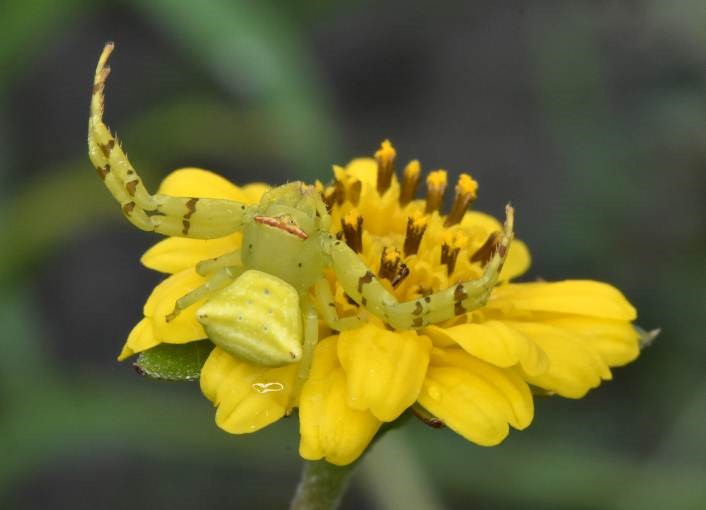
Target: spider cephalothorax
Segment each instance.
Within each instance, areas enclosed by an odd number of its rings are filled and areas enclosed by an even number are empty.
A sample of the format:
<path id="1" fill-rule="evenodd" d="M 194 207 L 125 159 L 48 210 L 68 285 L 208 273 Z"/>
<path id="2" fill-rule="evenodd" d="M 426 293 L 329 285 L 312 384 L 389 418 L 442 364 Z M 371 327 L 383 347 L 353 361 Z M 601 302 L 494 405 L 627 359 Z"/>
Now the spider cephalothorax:
<path id="1" fill-rule="evenodd" d="M 319 313 L 332 331 L 359 327 L 365 314 L 372 314 L 392 330 L 414 330 L 447 320 L 482 306 L 496 283 L 512 239 L 512 209 L 508 207 L 504 230 L 493 243 L 480 279 L 455 283 L 452 287 L 400 303 L 351 247 L 330 233 L 331 219 L 321 194 L 315 187 L 296 182 L 273 188 L 254 206 L 223 199 L 180 197 L 149 193 L 102 119 L 105 81 L 109 73 L 106 63 L 114 45 L 108 43 L 100 57 L 95 76 L 88 133 L 89 156 L 108 189 L 119 202 L 126 217 L 141 229 L 166 235 L 204 239 L 219 238 L 238 231 L 244 233 L 241 249 L 197 264 L 197 272 L 208 279 L 204 284 L 176 301 L 174 309 L 165 319 L 172 320 L 185 308 L 205 298 L 206 302 L 196 314 L 213 343 L 234 355 L 258 365 L 279 366 L 298 361 L 297 385 L 306 378 L 313 350 L 318 340 Z M 357 315 L 339 317 L 325 270 L 330 270 L 346 295 L 359 306 Z"/>

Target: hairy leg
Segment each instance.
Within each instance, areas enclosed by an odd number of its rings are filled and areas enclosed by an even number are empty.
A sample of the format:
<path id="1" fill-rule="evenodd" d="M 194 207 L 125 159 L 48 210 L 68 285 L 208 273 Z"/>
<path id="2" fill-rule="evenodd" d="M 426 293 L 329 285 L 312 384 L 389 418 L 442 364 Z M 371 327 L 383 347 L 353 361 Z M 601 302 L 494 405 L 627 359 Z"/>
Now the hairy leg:
<path id="1" fill-rule="evenodd" d="M 334 271 L 345 292 L 360 305 L 396 329 L 419 329 L 431 324 L 437 323 L 478 308 L 484 305 L 497 281 L 513 237 L 513 209 L 508 205 L 506 211 L 507 217 L 502 236 L 495 252 L 486 265 L 483 273 L 479 279 L 459 283 L 453 287 L 413 300 L 400 303 L 382 284 L 356 254 L 343 242 L 330 238 L 325 243 L 325 248 L 330 254 Z"/>
<path id="2" fill-rule="evenodd" d="M 191 197 L 175 197 L 158 194 L 153 195 L 147 190 L 116 139 L 102 120 L 104 108 L 104 87 L 111 68 L 106 65 L 114 45 L 108 42 L 100 56 L 95 75 L 91 103 L 88 134 L 89 156 L 98 173 L 111 193 L 121 205 L 123 213 L 135 225 L 142 230 L 153 231 L 166 235 L 207 239 L 220 237 L 241 229 L 248 215 L 249 208 L 243 204 L 229 200 Z"/>

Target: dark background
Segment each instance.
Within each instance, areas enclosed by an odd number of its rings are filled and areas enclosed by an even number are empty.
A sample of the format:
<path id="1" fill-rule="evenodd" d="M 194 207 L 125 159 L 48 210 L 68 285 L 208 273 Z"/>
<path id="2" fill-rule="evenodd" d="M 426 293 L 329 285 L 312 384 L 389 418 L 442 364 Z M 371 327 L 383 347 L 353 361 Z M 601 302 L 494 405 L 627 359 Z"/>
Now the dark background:
<path id="1" fill-rule="evenodd" d="M 614 370 L 614 379 L 580 400 L 537 399 L 535 423 L 496 448 L 478 448 L 446 430 L 435 431 L 414 420 L 384 438 L 361 465 L 345 503 L 347 508 L 602 509 L 706 509 L 706 272 L 706 4 L 702 1 L 371 2 L 176 0 L 68 1 L 8 1 L 0 9 L 0 508 L 283 508 L 299 476 L 297 419 L 285 420 L 252 436 L 229 436 L 215 428 L 211 406 L 194 384 L 160 384 L 143 379 L 114 359 L 131 327 L 141 316 L 142 303 L 161 276 L 139 266 L 138 258 L 156 239 L 129 226 L 89 165 L 85 142 L 92 73 L 105 40 L 116 41 L 105 116 L 152 189 L 174 168 L 190 165 L 212 169 L 237 182 L 329 179 L 331 165 L 372 153 L 384 137 L 393 140 L 402 161 L 419 157 L 425 167 L 471 172 L 481 185 L 477 208 L 499 216 L 507 200 L 517 206 L 517 235 L 528 243 L 534 260 L 526 279 L 596 278 L 619 286 L 639 309 L 639 324 L 664 331 L 633 365 Z"/>

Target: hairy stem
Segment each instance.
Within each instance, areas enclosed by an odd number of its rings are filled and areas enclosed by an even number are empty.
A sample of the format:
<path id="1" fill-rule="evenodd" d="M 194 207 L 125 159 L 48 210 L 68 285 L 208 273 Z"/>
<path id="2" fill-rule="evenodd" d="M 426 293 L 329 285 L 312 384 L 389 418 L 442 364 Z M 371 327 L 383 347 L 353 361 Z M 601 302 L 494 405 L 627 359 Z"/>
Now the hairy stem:
<path id="1" fill-rule="evenodd" d="M 301 478 L 290 506 L 290 510 L 332 510 L 338 507 L 356 463 L 343 466 L 337 466 L 324 461 L 305 461 Z"/>

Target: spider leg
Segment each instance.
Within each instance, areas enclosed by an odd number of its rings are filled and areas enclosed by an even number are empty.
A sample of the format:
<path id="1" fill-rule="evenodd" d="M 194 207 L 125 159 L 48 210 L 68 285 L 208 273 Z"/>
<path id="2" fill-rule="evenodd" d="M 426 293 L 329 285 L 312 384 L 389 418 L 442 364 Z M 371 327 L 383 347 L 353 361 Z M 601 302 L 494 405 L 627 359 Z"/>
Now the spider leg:
<path id="1" fill-rule="evenodd" d="M 244 221 L 247 217 L 249 209 L 246 205 L 233 201 L 221 199 L 186 197 L 174 197 L 166 195 L 149 193 L 121 147 L 103 121 L 105 83 L 111 69 L 106 65 L 113 48 L 113 43 L 107 43 L 101 55 L 95 73 L 89 120 L 88 135 L 89 156 L 99 175 L 110 192 L 121 205 L 124 215 L 141 230 L 154 231 L 165 235 L 206 239 L 221 237 L 241 229 Z"/>
<path id="2" fill-rule="evenodd" d="M 304 335 L 302 349 L 302 356 L 298 366 L 293 388 L 292 388 L 289 406 L 286 412 L 287 417 L 291 414 L 294 406 L 295 405 L 304 383 L 308 377 L 312 362 L 315 348 L 318 341 L 319 317 L 315 307 L 308 296 L 305 296 L 302 301 L 302 308 L 304 327 Z"/>
<path id="3" fill-rule="evenodd" d="M 241 250 L 239 249 L 214 258 L 201 261 L 196 266 L 196 272 L 203 276 L 207 276 L 221 269 L 232 266 L 238 266 L 242 265 L 241 256 Z"/>
<path id="4" fill-rule="evenodd" d="M 176 318 L 181 311 L 208 295 L 225 287 L 229 284 L 243 272 L 243 268 L 239 266 L 223 267 L 213 274 L 205 283 L 178 299 L 172 312 L 165 317 L 166 322 L 169 322 Z"/>
<path id="5" fill-rule="evenodd" d="M 359 304 L 397 330 L 412 329 L 419 329 L 431 324 L 437 323 L 478 308 L 484 305 L 497 281 L 513 237 L 514 210 L 509 205 L 505 208 L 507 217 L 502 236 L 494 254 L 486 265 L 480 278 L 459 283 L 454 286 L 427 296 L 400 303 L 384 286 L 353 250 L 344 243 L 328 237 L 324 246 L 330 254 L 337 278 L 346 293 Z"/>
<path id="6" fill-rule="evenodd" d="M 341 331 L 349 329 L 355 329 L 363 324 L 359 316 L 340 317 L 337 311 L 333 294 L 326 278 L 322 278 L 315 283 L 315 296 L 323 316 L 324 321 L 332 330 Z"/>

